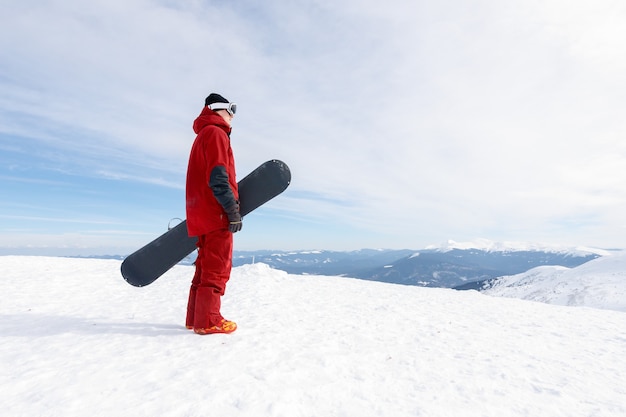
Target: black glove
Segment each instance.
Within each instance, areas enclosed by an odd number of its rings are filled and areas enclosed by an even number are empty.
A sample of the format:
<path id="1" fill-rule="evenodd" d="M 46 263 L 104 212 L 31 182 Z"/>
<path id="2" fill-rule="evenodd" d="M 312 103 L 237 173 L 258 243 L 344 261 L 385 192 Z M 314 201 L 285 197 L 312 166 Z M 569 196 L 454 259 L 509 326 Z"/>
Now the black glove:
<path id="1" fill-rule="evenodd" d="M 225 210 L 229 220 L 229 232 L 236 233 L 242 229 L 242 218 L 239 211 L 239 205 L 237 201 L 234 205 Z"/>

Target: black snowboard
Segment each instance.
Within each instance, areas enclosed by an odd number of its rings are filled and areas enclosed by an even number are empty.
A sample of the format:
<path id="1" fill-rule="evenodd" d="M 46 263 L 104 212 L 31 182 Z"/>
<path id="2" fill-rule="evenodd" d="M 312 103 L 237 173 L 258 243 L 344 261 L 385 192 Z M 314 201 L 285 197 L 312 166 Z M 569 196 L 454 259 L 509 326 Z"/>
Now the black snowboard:
<path id="1" fill-rule="evenodd" d="M 196 249 L 197 238 L 188 236 L 187 231 L 186 220 L 179 224 L 154 240 L 125 258 L 121 266 L 121 274 L 129 284 L 139 287 L 150 284 Z M 240 206 L 240 212 L 243 217 L 284 191 L 290 183 L 291 175 L 289 168 L 284 162 L 277 160 L 271 160 L 261 165 L 238 183 Z"/>

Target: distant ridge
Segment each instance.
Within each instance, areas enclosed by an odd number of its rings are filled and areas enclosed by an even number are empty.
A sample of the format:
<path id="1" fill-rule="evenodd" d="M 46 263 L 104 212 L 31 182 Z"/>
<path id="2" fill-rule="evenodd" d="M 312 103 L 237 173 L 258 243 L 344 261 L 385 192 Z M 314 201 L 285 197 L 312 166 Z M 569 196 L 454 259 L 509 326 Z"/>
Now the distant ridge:
<path id="1" fill-rule="evenodd" d="M 519 242 L 496 242 L 485 239 L 479 239 L 469 242 L 458 242 L 450 240 L 440 245 L 431 245 L 422 250 L 402 249 L 398 250 L 386 249 L 364 249 L 353 251 L 304 250 L 294 251 L 259 250 L 255 251 L 234 251 L 233 266 L 239 266 L 256 263 L 262 263 L 291 274 L 340 276 L 391 283 L 418 286 L 452 288 L 464 290 L 482 288 L 485 282 L 499 277 L 519 274 L 539 266 L 552 266 L 575 267 L 602 256 L 608 255 L 612 252 L 603 249 Z M 87 257 L 82 258 L 123 259 L 123 256 L 112 255 Z M 195 252 L 180 263 L 191 266 L 195 259 Z"/>
<path id="2" fill-rule="evenodd" d="M 566 253 L 583 256 L 590 254 L 594 254 L 604 256 L 609 254 L 611 250 L 580 246 L 571 246 L 552 244 L 515 241 L 494 241 L 486 239 L 476 239 L 476 240 L 465 242 L 458 242 L 453 240 L 449 240 L 439 245 L 429 245 L 424 249 L 429 250 L 449 251 L 454 249 L 465 250 L 474 249 L 492 252 L 499 252 L 532 251 L 543 252 Z"/>

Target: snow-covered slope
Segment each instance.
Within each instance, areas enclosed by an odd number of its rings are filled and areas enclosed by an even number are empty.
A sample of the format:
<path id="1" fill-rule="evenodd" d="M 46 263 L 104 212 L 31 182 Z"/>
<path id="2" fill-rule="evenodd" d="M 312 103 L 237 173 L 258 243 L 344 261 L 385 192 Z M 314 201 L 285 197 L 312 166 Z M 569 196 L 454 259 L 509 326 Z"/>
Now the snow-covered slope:
<path id="1" fill-rule="evenodd" d="M 561 305 L 576 306 L 584 306 L 611 309 L 626 312 L 626 252 L 619 253 L 601 257 L 574 268 L 569 268 L 558 266 L 545 266 L 534 268 L 524 273 L 500 278 L 490 282 L 489 287 L 482 292 L 490 295 L 517 298 Z"/>
<path id="2" fill-rule="evenodd" d="M 240 328 L 232 335 L 197 336 L 183 327 L 188 287 L 193 268 L 179 265 L 149 287 L 135 289 L 124 282 L 119 273 L 120 261 L 29 257 L 0 257 L 0 416 L 326 416 L 431 416 L 534 416 L 626 416 L 626 391 L 623 384 L 626 371 L 626 313 L 608 310 L 565 307 L 483 295 L 478 292 L 404 286 L 334 277 L 293 276 L 260 264 L 235 268 L 223 305 L 225 316 L 238 322 Z"/>

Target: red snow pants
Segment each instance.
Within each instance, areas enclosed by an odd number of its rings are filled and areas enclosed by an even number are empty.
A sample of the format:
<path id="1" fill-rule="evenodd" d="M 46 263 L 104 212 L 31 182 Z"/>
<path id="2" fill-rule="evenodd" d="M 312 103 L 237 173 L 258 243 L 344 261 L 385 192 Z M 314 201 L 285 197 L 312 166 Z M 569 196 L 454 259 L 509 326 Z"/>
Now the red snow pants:
<path id="1" fill-rule="evenodd" d="M 198 255 L 195 265 L 196 267 L 190 290 L 187 311 L 186 326 L 196 328 L 209 328 L 219 324 L 223 318 L 220 312 L 221 306 L 221 296 L 225 294 L 226 284 L 229 279 L 232 266 L 233 234 L 227 229 L 220 229 L 198 237 Z"/>

